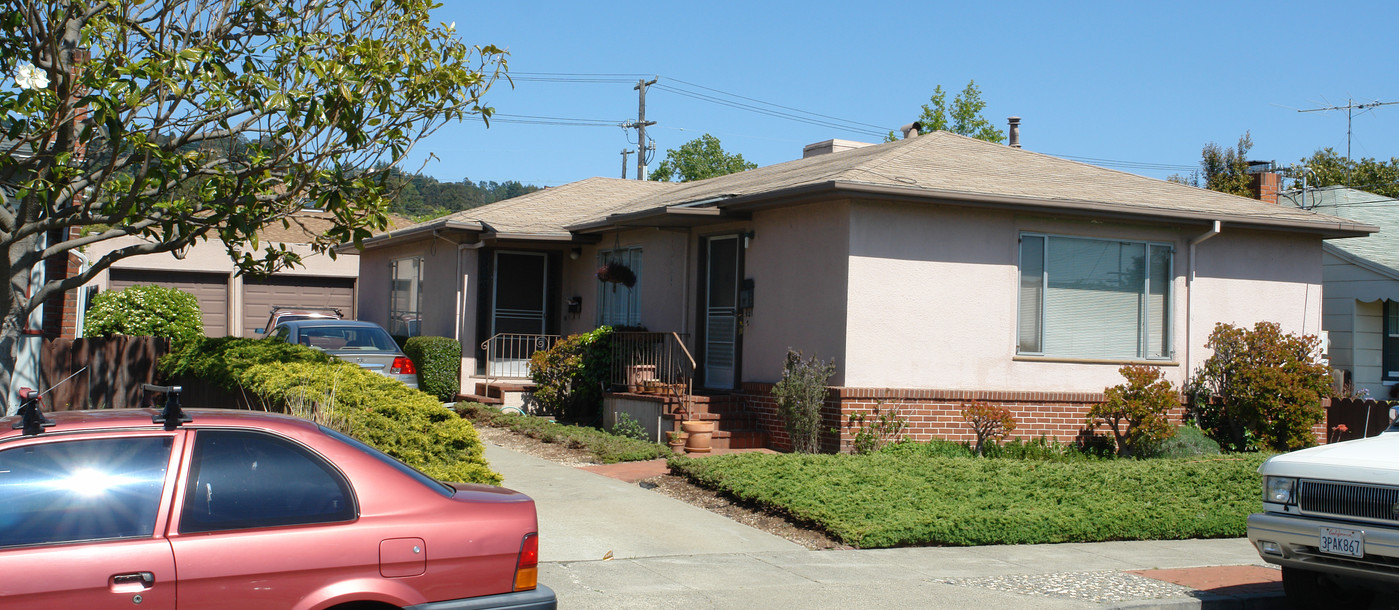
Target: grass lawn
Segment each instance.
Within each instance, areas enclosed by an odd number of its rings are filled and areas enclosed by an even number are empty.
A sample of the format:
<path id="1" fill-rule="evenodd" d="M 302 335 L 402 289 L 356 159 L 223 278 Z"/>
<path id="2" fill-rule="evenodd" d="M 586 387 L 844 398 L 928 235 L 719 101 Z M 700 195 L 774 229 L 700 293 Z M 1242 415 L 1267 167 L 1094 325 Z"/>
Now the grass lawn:
<path id="1" fill-rule="evenodd" d="M 1246 515 L 1261 510 L 1261 482 L 1256 470 L 1268 455 L 1246 454 L 1179 459 L 1051 461 L 878 453 L 867 455 L 735 454 L 694 459 L 677 457 L 670 461 L 672 470 L 698 483 L 820 527 L 844 543 L 863 548 L 934 545 L 978 545 L 1237 537 L 1246 535 Z"/>

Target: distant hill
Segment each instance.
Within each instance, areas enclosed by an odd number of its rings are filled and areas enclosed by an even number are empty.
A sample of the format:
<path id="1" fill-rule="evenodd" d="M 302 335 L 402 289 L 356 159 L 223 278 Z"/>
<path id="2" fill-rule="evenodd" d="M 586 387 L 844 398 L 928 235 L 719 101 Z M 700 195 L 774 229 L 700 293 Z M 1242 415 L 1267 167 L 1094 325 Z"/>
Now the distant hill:
<path id="1" fill-rule="evenodd" d="M 508 181 L 501 183 L 490 181 L 472 182 L 468 179 L 461 182 L 442 182 L 432 177 L 419 174 L 411 175 L 395 172 L 390 182 L 396 192 L 395 200 L 390 208 L 390 212 L 421 221 L 538 191 L 541 187 L 523 184 L 517 181 Z"/>

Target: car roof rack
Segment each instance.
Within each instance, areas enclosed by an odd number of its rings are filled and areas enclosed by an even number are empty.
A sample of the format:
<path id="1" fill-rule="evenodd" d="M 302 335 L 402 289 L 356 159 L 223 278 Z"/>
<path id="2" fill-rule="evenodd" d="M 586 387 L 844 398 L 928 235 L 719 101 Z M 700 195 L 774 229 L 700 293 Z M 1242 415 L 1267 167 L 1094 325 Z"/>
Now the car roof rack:
<path id="1" fill-rule="evenodd" d="M 179 396 L 182 391 L 182 386 L 161 386 L 147 383 L 142 385 L 143 390 L 154 393 L 166 393 L 166 402 L 162 411 L 152 417 L 152 423 L 163 424 L 166 431 L 172 431 L 184 423 L 191 422 L 192 418 L 181 410 Z"/>
<path id="2" fill-rule="evenodd" d="M 12 429 L 22 429 L 22 434 L 28 436 L 38 435 L 46 428 L 54 426 L 54 422 L 43 415 L 40 409 L 41 395 L 37 390 L 23 386 L 18 392 L 22 403 L 17 413 L 21 416 L 21 421 L 14 424 Z"/>

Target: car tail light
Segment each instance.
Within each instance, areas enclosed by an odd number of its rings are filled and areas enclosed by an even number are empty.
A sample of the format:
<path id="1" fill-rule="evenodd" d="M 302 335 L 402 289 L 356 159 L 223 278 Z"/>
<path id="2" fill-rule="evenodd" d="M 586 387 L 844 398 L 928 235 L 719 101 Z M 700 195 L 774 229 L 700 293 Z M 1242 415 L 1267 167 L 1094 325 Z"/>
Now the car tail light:
<path id="1" fill-rule="evenodd" d="M 524 538 L 516 567 L 514 591 L 519 591 L 536 589 L 537 585 L 539 552 L 538 551 L 538 533 L 529 533 Z"/>
<path id="2" fill-rule="evenodd" d="M 412 361 L 406 357 L 400 356 L 395 358 L 390 368 L 390 373 L 393 374 L 407 375 L 416 374 L 416 369 Z"/>

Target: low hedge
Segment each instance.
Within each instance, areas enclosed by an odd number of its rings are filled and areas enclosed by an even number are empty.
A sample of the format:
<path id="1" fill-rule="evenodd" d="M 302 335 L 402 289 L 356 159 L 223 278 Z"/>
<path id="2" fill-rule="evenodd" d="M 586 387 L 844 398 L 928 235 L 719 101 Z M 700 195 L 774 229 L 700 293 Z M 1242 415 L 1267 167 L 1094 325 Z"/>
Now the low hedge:
<path id="1" fill-rule="evenodd" d="M 598 462 L 607 464 L 621 462 L 650 460 L 672 455 L 672 451 L 665 445 L 614 435 L 596 428 L 558 424 L 542 418 L 517 414 L 503 413 L 494 408 L 476 403 L 457 403 L 456 410 L 460 415 L 478 424 L 507 429 L 549 443 L 558 443 L 568 447 L 589 451 Z"/>
<path id="2" fill-rule="evenodd" d="M 207 379 L 230 391 L 240 388 L 260 397 L 269 404 L 285 405 L 294 400 L 333 405 L 336 413 L 347 418 L 349 434 L 439 480 L 500 485 L 503 477 L 490 469 L 484 458 L 484 448 L 471 423 L 462 420 L 432 397 L 399 382 L 341 361 L 334 360 L 315 350 L 278 341 L 228 338 L 198 342 L 162 360 L 161 371 L 168 377 L 191 375 Z"/>
<path id="3" fill-rule="evenodd" d="M 460 371 L 462 352 L 461 343 L 448 337 L 420 336 L 408 338 L 403 345 L 403 351 L 414 363 L 418 371 L 419 389 L 438 398 L 440 402 L 452 402 L 460 390 Z"/>
<path id="4" fill-rule="evenodd" d="M 707 487 L 819 527 L 845 543 L 864 548 L 937 545 L 1041 544 L 1045 543 L 1237 537 L 1246 535 L 1246 516 L 1262 509 L 1257 469 L 1268 456 L 1259 454 L 1193 459 L 1053 461 L 934 456 L 905 452 L 864 455 L 732 454 L 695 459 L 677 456 L 668 461 L 672 471 Z"/>

